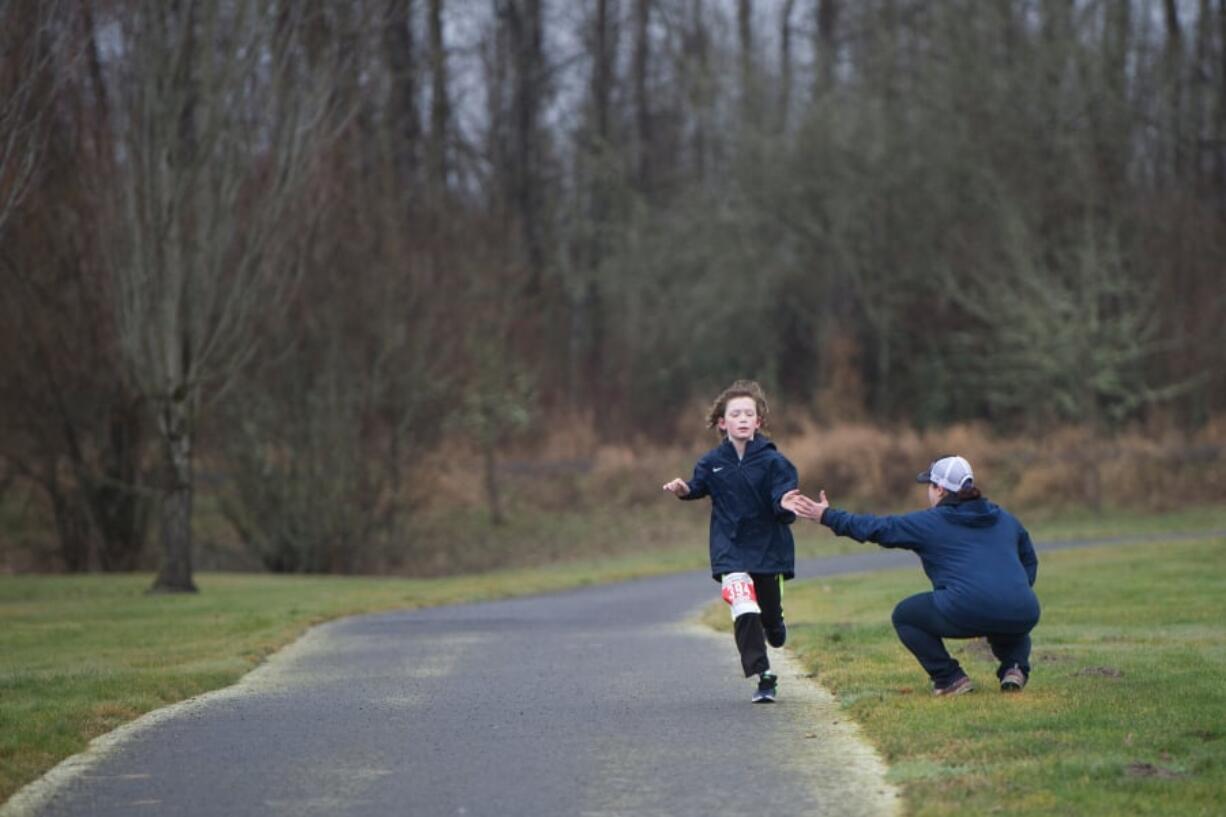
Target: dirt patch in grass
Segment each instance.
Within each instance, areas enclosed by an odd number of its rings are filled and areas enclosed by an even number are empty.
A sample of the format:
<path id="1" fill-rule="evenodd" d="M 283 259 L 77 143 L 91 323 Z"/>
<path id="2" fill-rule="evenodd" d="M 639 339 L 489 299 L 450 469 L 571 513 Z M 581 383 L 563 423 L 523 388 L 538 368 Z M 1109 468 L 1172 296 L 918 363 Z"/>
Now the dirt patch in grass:
<path id="1" fill-rule="evenodd" d="M 1216 731 L 1205 729 L 1201 729 L 1199 730 L 1194 730 L 1187 733 L 1190 737 L 1197 738 L 1205 742 L 1208 742 L 1222 738 L 1222 733 Z"/>
<path id="2" fill-rule="evenodd" d="M 1179 779 L 1187 777 L 1186 773 L 1144 762 L 1129 763 L 1125 768 L 1125 773 L 1128 777 L 1137 778 L 1166 779 Z"/>
<path id="3" fill-rule="evenodd" d="M 964 648 L 964 652 L 968 655 L 987 661 L 995 661 L 995 657 L 986 638 L 981 637 L 968 641 Z"/>
<path id="4" fill-rule="evenodd" d="M 1120 678 L 1124 676 L 1124 672 L 1118 668 L 1107 666 L 1096 666 L 1092 667 L 1085 667 L 1073 673 L 1074 676 L 1083 677 Z"/>

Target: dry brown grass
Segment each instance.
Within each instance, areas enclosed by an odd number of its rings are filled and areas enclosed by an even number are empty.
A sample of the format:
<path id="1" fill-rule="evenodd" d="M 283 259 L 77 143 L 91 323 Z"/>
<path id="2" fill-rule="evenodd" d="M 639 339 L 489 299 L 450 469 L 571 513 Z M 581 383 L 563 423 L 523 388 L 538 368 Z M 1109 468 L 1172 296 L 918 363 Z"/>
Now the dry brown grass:
<path id="1" fill-rule="evenodd" d="M 426 465 L 432 479 L 420 482 L 411 551 L 381 569 L 431 575 L 643 553 L 705 553 L 707 510 L 705 502 L 682 505 L 662 494 L 661 485 L 674 476 L 688 477 L 696 458 L 719 439 L 700 427 L 671 445 L 626 440 L 603 444 L 585 423 L 561 425 L 500 459 L 499 482 L 506 524 L 490 525 L 479 453 L 460 440 L 444 446 Z M 823 426 L 812 423 L 781 423 L 774 440 L 800 471 L 802 489 L 813 494 L 823 488 L 839 507 L 872 512 L 897 512 L 917 508 L 924 495 L 913 479 L 937 454 L 960 453 L 971 461 L 987 496 L 1036 522 L 1080 514 L 1086 509 L 1143 513 L 1209 505 L 1226 498 L 1226 418 L 1191 435 L 1135 430 L 1107 438 L 1079 428 L 1059 428 L 1040 435 L 1000 436 L 981 423 L 924 431 L 857 423 Z"/>
<path id="2" fill-rule="evenodd" d="M 680 509 L 661 493 L 661 484 L 675 476 L 689 477 L 696 458 L 719 440 L 703 427 L 698 409 L 684 417 L 663 421 L 666 427 L 683 429 L 670 444 L 628 439 L 604 442 L 588 418 L 559 422 L 499 457 L 497 474 L 507 524 L 490 525 L 481 454 L 467 439 L 450 439 L 430 453 L 415 453 L 414 479 L 400 499 L 409 510 L 410 525 L 401 537 L 372 549 L 361 570 L 432 575 L 676 549 L 700 550 L 705 541 L 706 509 L 694 505 Z M 1044 517 L 1084 509 L 1125 509 L 1142 513 L 1220 504 L 1226 496 L 1226 415 L 1193 433 L 1138 428 L 1108 437 L 1077 427 L 1052 428 L 1041 434 L 1005 436 L 980 423 L 923 431 L 851 422 L 825 426 L 781 415 L 772 437 L 800 471 L 802 489 L 813 494 L 825 488 L 832 502 L 855 511 L 894 512 L 914 508 L 923 497 L 913 478 L 936 454 L 960 453 L 971 461 L 986 495 L 1018 512 Z M 56 568 L 54 530 L 49 513 L 35 514 L 10 491 L 7 504 L 0 503 L 5 530 L 0 530 L 0 573 Z M 258 569 L 202 487 L 196 523 L 201 569 Z M 155 548 L 150 544 L 145 558 L 156 561 Z"/>
<path id="3" fill-rule="evenodd" d="M 911 507 L 916 501 L 915 475 L 937 455 L 957 452 L 972 461 L 980 487 L 995 500 L 1023 510 L 1083 507 L 1117 507 L 1157 511 L 1218 502 L 1226 497 L 1226 420 L 1223 416 L 1194 433 L 1134 429 L 1108 437 L 1080 427 L 1059 427 L 1037 435 L 998 436 L 986 424 L 966 424 L 925 431 L 857 423 L 821 426 L 808 422 L 781 430 L 773 439 L 799 470 L 804 491 L 823 489 L 844 505 L 889 509 Z M 601 443 L 590 430 L 566 426 L 506 456 L 500 467 L 500 479 L 508 504 L 548 511 L 613 506 L 629 509 L 658 500 L 660 485 L 673 476 L 688 476 L 696 457 L 717 442 L 715 435 L 696 435 L 667 447 L 652 443 Z M 456 454 L 460 447 L 448 446 L 448 460 L 438 462 L 440 490 L 425 501 L 430 505 L 480 507 L 484 502 L 475 452 Z"/>

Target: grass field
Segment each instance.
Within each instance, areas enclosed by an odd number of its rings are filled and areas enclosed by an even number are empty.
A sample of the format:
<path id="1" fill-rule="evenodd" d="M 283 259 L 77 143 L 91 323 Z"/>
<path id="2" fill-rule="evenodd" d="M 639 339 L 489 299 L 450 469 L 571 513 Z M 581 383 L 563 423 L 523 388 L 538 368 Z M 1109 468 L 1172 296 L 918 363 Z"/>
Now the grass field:
<path id="1" fill-rule="evenodd" d="M 674 541 L 659 540 L 660 549 L 545 568 L 428 580 L 303 577 L 202 573 L 197 577 L 202 593 L 191 596 L 148 595 L 150 575 L 0 576 L 0 802 L 63 758 L 82 750 L 90 739 L 150 710 L 231 683 L 314 623 L 350 614 L 504 597 L 706 566 L 705 508 L 691 508 Z M 898 653 L 888 630 L 888 612 L 902 585 L 919 587 L 923 577 L 916 572 L 908 576 L 866 580 L 859 592 L 854 581 L 813 585 L 806 591 L 788 594 L 789 616 L 806 615 L 811 624 L 796 619 L 796 642 L 819 661 L 825 681 L 840 685 L 853 707 L 873 696 L 874 675 L 838 676 L 833 667 L 863 672 L 877 665 L 901 678 L 882 701 L 899 697 L 896 690 L 908 685 L 921 698 L 922 679 Z M 1110 535 L 1140 531 L 1226 528 L 1226 510 L 1210 509 L 1160 516 L 1120 514 L 1059 516 L 1032 527 L 1037 538 Z M 1027 701 L 1042 696 L 1048 661 L 1060 669 L 1051 623 L 1056 577 L 1048 568 L 1069 557 L 1045 557 L 1039 587 L 1047 606 L 1035 696 L 1027 692 Z M 810 557 L 864 548 L 850 540 L 834 538 L 817 525 L 797 527 L 797 553 Z M 830 649 L 853 635 L 868 640 L 835 662 Z M 1198 583 L 1179 587 L 1194 599 L 1207 590 Z M 937 761 L 925 756 L 919 767 L 899 766 L 909 776 Z M 1221 641 L 1216 644 L 1219 675 L 1204 680 L 1220 684 Z M 836 600 L 854 604 L 850 610 L 825 606 Z M 1209 551 L 1215 562 L 1220 590 L 1220 551 Z M 1216 737 L 1202 741 L 1210 749 L 1221 746 Z M 1203 585 L 1214 574 L 1204 570 L 1197 577 Z M 1082 680 L 1109 685 L 1117 678 Z M 1219 735 L 1220 727 L 1205 726 L 1206 734 Z M 1142 747 L 1139 731 L 1132 740 Z"/>
<path id="2" fill-rule="evenodd" d="M 888 620 L 894 604 L 911 593 L 931 589 L 919 570 L 819 579 L 791 587 L 787 599 L 790 645 L 836 695 L 888 760 L 891 780 L 903 787 L 909 815 L 1226 815 L 1226 538 L 1099 548 L 1042 554 L 1037 588 L 1043 607 L 1042 621 L 1035 632 L 1032 683 L 1019 695 L 1005 695 L 996 690 L 994 662 L 983 641 L 948 642 L 978 687 L 973 694 L 951 699 L 932 699 L 925 674 L 897 640 Z"/>

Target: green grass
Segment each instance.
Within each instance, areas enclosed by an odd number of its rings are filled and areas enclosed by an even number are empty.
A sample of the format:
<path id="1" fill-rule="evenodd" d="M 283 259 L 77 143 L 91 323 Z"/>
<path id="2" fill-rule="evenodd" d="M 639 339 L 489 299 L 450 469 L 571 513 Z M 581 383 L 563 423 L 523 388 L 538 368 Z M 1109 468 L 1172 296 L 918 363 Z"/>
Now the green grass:
<path id="1" fill-rule="evenodd" d="M 787 599 L 790 644 L 835 694 L 890 763 L 890 779 L 904 788 L 908 814 L 1107 815 L 1221 815 L 1226 801 L 1226 538 L 1098 548 L 1041 555 L 1038 589 L 1044 618 L 1035 632 L 1032 682 L 1022 694 L 1007 696 L 995 690 L 994 661 L 981 641 L 950 641 L 951 649 L 980 688 L 973 695 L 933 700 L 921 668 L 898 642 L 888 620 L 895 602 L 930 587 L 919 569 L 816 580 L 791 586 Z"/>
<path id="2" fill-rule="evenodd" d="M 1226 530 L 1226 506 L 1205 506 L 1158 513 L 1126 509 L 1108 509 L 1095 512 L 1087 509 L 1066 509 L 1055 512 L 1037 512 L 1020 515 L 1035 539 L 1041 541 L 1094 538 L 1130 535 L 1148 535 L 1168 533 L 1185 533 Z"/>

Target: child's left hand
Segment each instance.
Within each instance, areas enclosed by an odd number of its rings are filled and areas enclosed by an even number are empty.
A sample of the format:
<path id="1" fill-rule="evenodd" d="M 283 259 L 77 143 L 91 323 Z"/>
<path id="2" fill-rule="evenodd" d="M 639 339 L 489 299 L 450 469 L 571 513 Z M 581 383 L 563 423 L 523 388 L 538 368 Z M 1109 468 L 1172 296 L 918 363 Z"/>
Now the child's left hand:
<path id="1" fill-rule="evenodd" d="M 689 494 L 689 489 L 688 484 L 684 479 L 676 478 L 661 486 L 664 491 L 671 493 L 680 498 Z"/>

